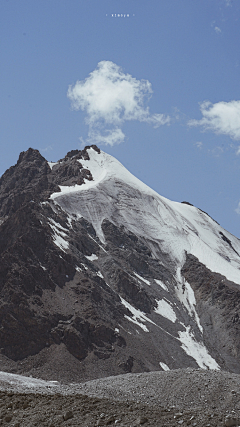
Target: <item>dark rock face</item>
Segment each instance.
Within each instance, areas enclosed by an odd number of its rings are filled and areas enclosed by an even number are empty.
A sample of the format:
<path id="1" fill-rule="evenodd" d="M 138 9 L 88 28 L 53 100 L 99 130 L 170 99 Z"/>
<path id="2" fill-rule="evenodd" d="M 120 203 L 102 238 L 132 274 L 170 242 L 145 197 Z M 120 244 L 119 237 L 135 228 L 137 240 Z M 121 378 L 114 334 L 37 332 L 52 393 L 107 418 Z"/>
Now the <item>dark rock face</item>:
<path id="1" fill-rule="evenodd" d="M 41 208 L 34 203 L 25 206 L 8 218 L 1 227 L 1 254 L 0 273 L 1 305 L 0 310 L 1 332 L 1 345 L 3 354 L 13 359 L 17 360 L 36 353 L 46 346 L 54 342 L 58 343 L 63 342 L 71 353 L 80 360 L 85 357 L 94 344 L 104 347 L 104 335 L 106 343 L 117 340 L 113 330 L 109 339 L 109 328 L 103 325 L 100 334 L 96 324 L 97 320 L 102 321 L 106 317 L 106 324 L 115 310 L 113 306 L 110 313 L 107 305 L 104 309 L 105 316 L 100 319 L 97 310 L 97 306 L 106 304 L 111 290 L 107 288 L 104 281 L 93 272 L 80 274 L 76 277 L 75 263 L 79 261 L 78 253 L 84 262 L 84 254 L 91 254 L 95 248 L 94 241 L 88 237 L 84 227 L 78 224 L 74 233 L 78 250 L 74 245 L 74 241 L 70 241 L 73 247 L 73 254 L 67 254 L 61 251 L 53 242 L 51 238 L 51 230 L 46 220 L 50 218 L 48 210 L 44 213 L 45 208 Z M 82 314 L 96 322 L 81 322 L 79 317 L 73 316 L 72 307 L 65 308 L 65 297 L 64 295 L 57 311 L 48 300 L 49 313 L 43 300 L 45 291 L 50 295 L 55 294 L 56 287 L 63 290 L 68 281 L 73 284 L 70 304 L 77 306 L 76 298 L 80 299 Z M 58 322 L 72 319 L 69 324 L 60 323 Z M 14 228 L 14 235 L 10 234 Z M 114 294 L 113 299 L 117 300 Z M 86 304 L 82 303 L 86 299 Z M 93 332 L 97 328 L 98 332 Z"/>
<path id="2" fill-rule="evenodd" d="M 197 302 L 197 309 L 200 316 L 201 323 L 204 329 L 204 338 L 208 347 L 217 355 L 224 369 L 239 373 L 240 351 L 240 343 L 239 339 L 240 333 L 240 293 L 239 286 L 232 282 L 227 280 L 224 276 L 210 271 L 193 256 L 188 254 L 182 273 L 187 281 L 189 282 L 194 291 Z"/>
<path id="3" fill-rule="evenodd" d="M 179 339 L 179 332 L 183 331 L 183 322 L 192 326 L 196 336 L 200 336 L 196 324 L 183 307 L 176 294 L 176 281 L 171 258 L 158 248 L 158 260 L 151 252 L 154 243 L 138 237 L 123 226 L 118 227 L 107 219 L 103 220 L 102 227 L 105 243 L 100 242 L 92 224 L 82 217 L 70 216 L 49 198 L 52 193 L 60 191 L 59 186 L 82 185 L 85 180 L 93 180 L 91 172 L 83 167 L 81 161 L 89 159 L 87 146 L 83 151 L 72 150 L 57 164 L 49 164 L 37 150 L 30 149 L 20 154 L 17 164 L 6 171 L 0 179 L 0 360 L 5 369 L 49 378 L 49 370 L 65 380 L 81 380 L 129 372 L 139 372 L 162 369 L 160 362 L 173 369 L 187 366 L 198 367 L 196 361 L 186 353 Z M 188 254 L 182 273 L 195 292 L 197 307 L 204 329 L 204 340 L 209 352 L 221 367 L 240 373 L 239 346 L 240 303 L 238 286 L 209 271 L 195 258 Z M 157 313 L 159 301 L 166 305 L 167 312 Z M 172 320 L 173 306 L 176 316 Z M 97 146 L 91 146 L 99 154 Z"/>
<path id="4" fill-rule="evenodd" d="M 1 297 L 0 314 L 1 327 L 0 334 L 2 353 L 14 360 L 22 359 L 27 356 L 36 354 L 42 349 L 54 342 L 63 342 L 72 354 L 79 359 L 85 358 L 89 348 L 95 343 L 104 348 L 104 338 L 108 345 L 109 337 L 109 328 L 103 325 L 100 335 L 94 331 L 99 329 L 96 324 L 82 321 L 76 316 L 65 329 L 64 323 L 58 323 L 73 317 L 72 312 L 65 314 L 63 309 L 47 312 L 43 299 L 43 292 L 55 293 L 56 287 L 64 288 L 66 282 L 73 281 L 75 274 L 76 255 L 84 256 L 98 250 L 98 245 L 87 235 L 86 228 L 91 228 L 89 224 L 79 222 L 73 231 L 75 241 L 71 241 L 72 253 L 62 252 L 54 243 L 51 236 L 52 229 L 49 225 L 49 218 L 65 226 L 66 218 L 62 213 L 58 215 L 47 205 L 41 204 L 49 195 L 53 191 L 59 191 L 58 184 L 75 183 L 82 184 L 83 178 L 92 179 L 90 172 L 83 169 L 78 161 L 87 157 L 87 150 L 69 153 L 59 166 L 52 172 L 46 160 L 35 150 L 30 149 L 25 153 L 21 153 L 17 165 L 9 169 L 0 179 L 0 213 L 2 220 L 0 238 L 0 293 Z M 83 294 L 93 301 L 92 312 L 95 305 L 108 297 L 109 291 L 100 277 L 87 274 L 81 274 L 75 284 L 73 294 L 74 299 Z M 111 335 L 110 342 L 118 340 L 111 329 Z M 67 164 L 73 154 L 77 157 L 72 164 Z"/>
<path id="5" fill-rule="evenodd" d="M 132 365 L 124 353 L 126 339 L 114 329 L 125 314 L 132 315 L 120 302 L 120 298 L 106 283 L 92 263 L 85 257 L 99 254 L 99 243 L 92 225 L 85 220 L 73 220 L 70 227 L 65 213 L 46 202 L 52 192 L 60 191 L 58 185 L 82 185 L 84 179 L 92 180 L 91 173 L 82 167 L 80 159 L 88 159 L 87 146 L 83 151 L 75 150 L 68 153 L 62 161 L 51 169 L 48 163 L 37 150 L 30 149 L 26 152 L 20 154 L 17 164 L 9 169 L 0 179 L 0 297 L 0 342 L 1 354 L 16 362 L 35 356 L 37 366 L 39 353 L 52 346 L 65 346 L 66 350 L 79 361 L 86 359 L 89 354 L 98 360 L 107 360 L 119 349 L 117 359 L 123 362 L 124 367 L 117 367 L 114 373 L 125 371 L 125 359 L 130 372 Z M 53 234 L 61 239 L 61 228 L 68 234 L 67 239 L 68 250 L 65 251 L 54 243 Z M 139 294 L 139 305 L 149 305 L 147 296 L 141 297 L 141 291 L 132 283 L 133 293 Z M 99 153 L 99 148 L 92 146 Z M 77 272 L 75 266 L 80 266 Z"/>
<path id="6" fill-rule="evenodd" d="M 223 241 L 227 242 L 231 249 L 239 256 L 240 256 L 238 252 L 233 248 L 232 243 L 222 232 L 219 232 L 220 235 Z"/>
<path id="7" fill-rule="evenodd" d="M 40 154 L 37 150 L 30 149 L 26 152 L 22 152 L 16 165 L 9 168 L 0 179 L 0 215 L 4 218 L 16 211 L 25 203 L 30 202 L 33 198 L 39 200 L 41 199 L 41 195 L 45 192 L 51 195 L 51 191 L 59 191 L 56 185 L 48 183 L 47 175 L 49 167 L 47 162 Z"/>
<path id="8" fill-rule="evenodd" d="M 22 152 L 19 157 L 17 164 L 9 168 L 0 179 L 0 216 L 4 218 L 12 213 L 17 211 L 23 204 L 32 201 L 30 200 L 39 201 L 46 200 L 51 193 L 59 191 L 58 185 L 72 185 L 77 184 L 81 185 L 85 179 L 92 180 L 91 172 L 82 167 L 81 163 L 81 159 L 85 160 L 89 158 L 86 150 L 90 147 L 85 147 L 84 150 L 74 150 L 68 153 L 64 159 L 51 170 L 50 166 L 44 157 L 42 157 L 38 150 L 30 148 L 26 152 Z M 100 151 L 96 146 L 92 146 L 98 152 Z"/>

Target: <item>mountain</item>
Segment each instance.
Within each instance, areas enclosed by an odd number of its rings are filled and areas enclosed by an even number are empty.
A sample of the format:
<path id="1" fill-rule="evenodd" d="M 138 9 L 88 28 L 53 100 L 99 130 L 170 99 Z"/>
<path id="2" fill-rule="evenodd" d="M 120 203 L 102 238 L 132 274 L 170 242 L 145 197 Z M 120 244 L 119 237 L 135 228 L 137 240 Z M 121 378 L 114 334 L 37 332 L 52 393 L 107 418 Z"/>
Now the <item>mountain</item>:
<path id="1" fill-rule="evenodd" d="M 0 179 L 0 361 L 2 370 L 49 379 L 68 381 L 80 381 L 130 372 L 144 372 L 185 368 L 221 369 L 240 374 L 240 240 L 225 230 L 206 213 L 186 202 L 181 203 L 173 202 L 159 195 L 132 175 L 114 158 L 93 145 L 82 150 L 73 150 L 56 163 L 48 162 L 37 150 L 31 149 L 20 154 L 17 164 L 6 171 Z"/>

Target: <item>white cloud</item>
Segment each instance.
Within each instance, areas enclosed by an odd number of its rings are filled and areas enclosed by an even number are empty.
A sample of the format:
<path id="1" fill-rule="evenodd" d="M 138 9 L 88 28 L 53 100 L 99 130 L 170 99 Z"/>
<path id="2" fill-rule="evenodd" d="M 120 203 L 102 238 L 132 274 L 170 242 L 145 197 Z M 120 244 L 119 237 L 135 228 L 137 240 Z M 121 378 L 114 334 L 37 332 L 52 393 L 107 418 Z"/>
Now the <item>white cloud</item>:
<path id="1" fill-rule="evenodd" d="M 73 108 L 77 110 L 81 109 L 86 112 L 86 116 L 85 121 L 89 127 L 88 137 L 87 142 L 102 143 L 112 145 L 122 142 L 125 137 L 121 127 L 126 120 L 136 120 L 149 123 L 155 127 L 170 123 L 170 117 L 162 114 L 150 114 L 149 107 L 145 107 L 145 100 L 149 100 L 153 92 L 151 87 L 151 83 L 147 80 L 138 80 L 129 74 L 124 74 L 119 66 L 110 61 L 101 61 L 93 72 L 83 81 L 77 81 L 75 85 L 69 87 L 67 95 L 71 101 Z"/>
<path id="2" fill-rule="evenodd" d="M 240 216 L 240 201 L 238 205 L 238 206 L 235 210 Z"/>
<path id="3" fill-rule="evenodd" d="M 198 147 L 196 148 L 202 149 L 203 145 L 204 144 L 200 141 L 198 141 L 194 144 Z"/>
<path id="4" fill-rule="evenodd" d="M 240 145 L 237 150 L 236 155 L 240 155 Z"/>
<path id="5" fill-rule="evenodd" d="M 217 134 L 223 134 L 227 135 L 236 140 L 240 140 L 240 101 L 233 101 L 227 102 L 223 101 L 213 104 L 207 100 L 200 105 L 200 109 L 203 116 L 202 120 L 191 120 L 187 123 L 191 126 L 202 126 L 206 130 L 211 130 Z"/>
<path id="6" fill-rule="evenodd" d="M 96 144 L 100 144 L 109 145 L 114 146 L 112 145 L 118 144 L 124 141 L 125 137 L 125 136 L 121 129 L 120 128 L 110 129 L 106 129 L 98 130 L 100 129 L 95 129 L 91 126 L 88 133 L 88 140 L 89 142 L 93 142 Z M 85 141 L 81 138 L 82 142 L 84 142 Z"/>
<path id="7" fill-rule="evenodd" d="M 218 27 L 216 25 L 214 29 L 217 34 L 219 34 L 223 31 Z"/>
<path id="8" fill-rule="evenodd" d="M 51 145 L 44 148 L 41 148 L 40 151 L 44 152 L 48 151 L 53 150 L 53 148 Z"/>

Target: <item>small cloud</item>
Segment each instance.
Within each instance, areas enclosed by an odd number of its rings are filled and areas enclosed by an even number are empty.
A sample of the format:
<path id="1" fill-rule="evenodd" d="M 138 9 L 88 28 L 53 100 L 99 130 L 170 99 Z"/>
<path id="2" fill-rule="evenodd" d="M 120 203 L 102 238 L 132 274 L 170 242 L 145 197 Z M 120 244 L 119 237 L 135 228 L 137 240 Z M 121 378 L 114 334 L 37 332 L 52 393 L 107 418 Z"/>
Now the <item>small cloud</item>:
<path id="1" fill-rule="evenodd" d="M 240 155 L 240 146 L 239 146 L 236 152 L 236 155 Z"/>
<path id="2" fill-rule="evenodd" d="M 40 151 L 45 152 L 53 150 L 53 148 L 51 145 L 44 148 L 41 148 Z"/>
<path id="3" fill-rule="evenodd" d="M 96 129 L 90 128 L 88 135 L 88 141 L 91 141 L 98 145 L 99 144 L 109 145 L 114 146 L 112 145 L 118 144 L 124 141 L 125 137 L 125 135 L 124 134 L 120 128 L 110 129 L 112 130 L 106 129 L 102 129 L 101 131 Z M 81 137 L 81 141 L 85 144 L 85 142 Z"/>
<path id="4" fill-rule="evenodd" d="M 184 114 L 182 113 L 181 112 L 179 108 L 175 107 L 173 109 L 173 116 L 177 122 L 178 121 L 181 120 Z"/>
<path id="5" fill-rule="evenodd" d="M 77 81 L 75 85 L 69 87 L 67 95 L 71 101 L 73 109 L 85 111 L 86 114 L 85 121 L 89 128 L 87 142 L 91 142 L 108 145 L 114 145 L 120 143 L 124 140 L 125 136 L 121 128 L 125 121 L 134 120 L 148 123 L 153 126 L 156 127 L 170 123 L 170 117 L 163 114 L 150 114 L 149 109 L 145 104 L 150 98 L 153 93 L 151 83 L 147 80 L 138 80 L 129 74 L 124 74 L 119 66 L 110 61 L 101 61 L 93 72 L 83 81 Z"/>
<path id="6" fill-rule="evenodd" d="M 215 147 L 211 150 L 208 151 L 215 157 L 220 157 L 224 152 L 224 148 L 221 146 L 217 146 Z"/>
<path id="7" fill-rule="evenodd" d="M 201 120 L 190 120 L 188 123 L 189 126 L 202 126 L 204 130 L 210 130 L 218 134 L 224 134 L 229 136 L 235 140 L 240 140 L 240 101 L 234 101 L 226 102 L 222 101 L 214 104 L 208 101 L 203 102 L 200 106 L 200 109 L 203 116 Z"/>
<path id="8" fill-rule="evenodd" d="M 219 34 L 223 31 L 218 27 L 216 25 L 214 29 L 217 34 Z"/>
<path id="9" fill-rule="evenodd" d="M 197 148 L 202 149 L 203 145 L 203 143 L 199 141 L 194 144 L 195 145 L 197 146 Z"/>
<path id="10" fill-rule="evenodd" d="M 238 205 L 238 206 L 235 210 L 236 213 L 240 215 L 240 201 Z"/>
<path id="11" fill-rule="evenodd" d="M 226 7 L 227 6 L 232 6 L 232 0 L 225 0 Z"/>

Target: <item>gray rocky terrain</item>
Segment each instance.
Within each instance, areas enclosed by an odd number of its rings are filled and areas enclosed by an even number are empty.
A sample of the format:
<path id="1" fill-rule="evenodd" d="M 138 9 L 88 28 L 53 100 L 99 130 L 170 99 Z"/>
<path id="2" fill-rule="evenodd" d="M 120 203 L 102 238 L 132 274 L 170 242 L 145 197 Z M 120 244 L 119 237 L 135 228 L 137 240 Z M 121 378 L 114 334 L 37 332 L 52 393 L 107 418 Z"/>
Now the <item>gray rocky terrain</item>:
<path id="1" fill-rule="evenodd" d="M 239 425 L 240 415 L 240 376 L 226 372 L 185 369 L 179 369 L 166 372 L 156 372 L 136 374 L 127 374 L 95 380 L 80 384 L 66 384 L 46 382 L 22 377 L 0 374 L 0 419 L 1 425 L 17 426 L 44 426 L 48 427 L 63 426 L 107 426 L 132 427 L 140 425 L 151 426 L 202 426 L 230 426 Z"/>

